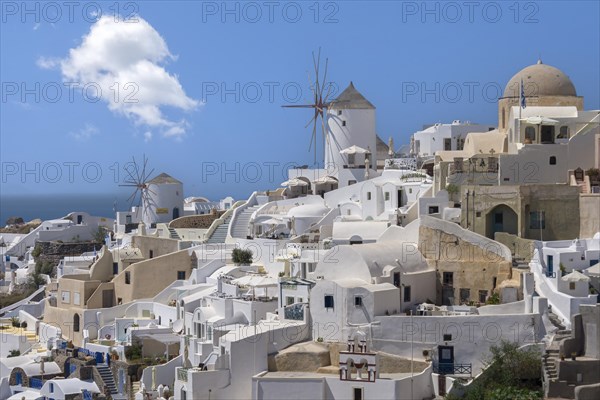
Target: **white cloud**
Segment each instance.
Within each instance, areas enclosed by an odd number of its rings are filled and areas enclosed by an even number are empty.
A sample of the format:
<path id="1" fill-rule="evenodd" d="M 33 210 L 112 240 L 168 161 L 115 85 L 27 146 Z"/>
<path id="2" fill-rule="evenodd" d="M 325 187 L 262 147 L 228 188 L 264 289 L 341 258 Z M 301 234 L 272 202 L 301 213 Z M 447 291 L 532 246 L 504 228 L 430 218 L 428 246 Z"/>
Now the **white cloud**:
<path id="1" fill-rule="evenodd" d="M 76 132 L 71 132 L 69 135 L 73 138 L 78 141 L 87 141 L 93 136 L 99 133 L 99 132 L 98 128 L 91 124 L 87 123 L 86 123 L 84 127 L 78 131 Z"/>
<path id="2" fill-rule="evenodd" d="M 144 141 L 147 142 L 151 141 L 152 137 L 152 132 L 150 131 L 146 131 L 143 136 L 144 136 Z"/>
<path id="3" fill-rule="evenodd" d="M 60 59 L 49 57 L 45 57 L 41 56 L 43 57 L 39 57 L 36 61 L 37 66 L 43 69 L 52 69 L 60 65 L 61 61 Z"/>
<path id="4" fill-rule="evenodd" d="M 157 31 L 146 21 L 138 16 L 136 23 L 127 23 L 105 15 L 91 26 L 89 33 L 83 37 L 82 42 L 78 47 L 70 49 L 68 57 L 58 61 L 65 82 L 77 82 L 81 85 L 96 84 L 101 88 L 102 97 L 111 111 L 129 117 L 135 124 L 158 130 L 165 137 L 180 138 L 184 136 L 189 125 L 186 120 L 174 121 L 165 116 L 162 110 L 164 106 L 184 111 L 191 111 L 199 106 L 200 102 L 187 96 L 177 76 L 167 73 L 163 64 L 176 58 L 170 54 L 166 43 Z M 57 64 L 55 60 L 41 57 L 36 63 L 43 68 L 51 68 Z"/>

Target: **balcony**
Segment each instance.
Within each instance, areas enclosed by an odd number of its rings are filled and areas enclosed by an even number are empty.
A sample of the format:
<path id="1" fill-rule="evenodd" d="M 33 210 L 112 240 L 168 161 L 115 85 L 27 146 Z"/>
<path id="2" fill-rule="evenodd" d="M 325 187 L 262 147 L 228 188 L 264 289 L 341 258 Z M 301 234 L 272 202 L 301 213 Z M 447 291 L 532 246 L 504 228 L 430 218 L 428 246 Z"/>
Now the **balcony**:
<path id="1" fill-rule="evenodd" d="M 438 374 L 447 375 L 472 375 L 472 364 L 443 363 L 433 363 L 433 372 Z"/>

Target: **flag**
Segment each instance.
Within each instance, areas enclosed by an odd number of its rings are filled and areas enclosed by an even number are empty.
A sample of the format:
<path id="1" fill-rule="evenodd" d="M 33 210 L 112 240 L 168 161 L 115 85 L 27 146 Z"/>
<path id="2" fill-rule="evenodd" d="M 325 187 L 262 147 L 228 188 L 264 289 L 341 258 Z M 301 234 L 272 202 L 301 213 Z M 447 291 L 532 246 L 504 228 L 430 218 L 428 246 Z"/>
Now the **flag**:
<path id="1" fill-rule="evenodd" d="M 523 81 L 521 78 L 520 91 L 520 107 L 524 109 L 526 108 L 526 101 L 524 87 Z"/>

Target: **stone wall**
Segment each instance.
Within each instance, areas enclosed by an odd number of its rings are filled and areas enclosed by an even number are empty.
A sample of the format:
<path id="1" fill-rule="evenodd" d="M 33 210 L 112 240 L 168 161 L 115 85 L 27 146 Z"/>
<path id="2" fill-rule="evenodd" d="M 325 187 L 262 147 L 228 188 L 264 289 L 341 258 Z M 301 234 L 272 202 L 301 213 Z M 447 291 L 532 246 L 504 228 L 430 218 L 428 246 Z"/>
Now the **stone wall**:
<path id="1" fill-rule="evenodd" d="M 39 256 L 35 258 L 36 261 L 47 262 L 57 265 L 61 259 L 67 256 L 79 256 L 84 253 L 88 252 L 92 252 L 95 250 L 99 251 L 102 247 L 102 243 L 90 242 L 56 242 L 58 241 L 46 242 L 38 241 L 35 246 L 41 249 Z"/>
<path id="2" fill-rule="evenodd" d="M 600 232 L 600 194 L 580 194 L 580 229 L 579 238 L 591 238 L 595 233 Z"/>
<path id="3" fill-rule="evenodd" d="M 436 290 L 436 304 L 443 304 L 444 291 L 447 297 L 454 297 L 454 304 L 460 304 L 460 289 L 468 289 L 470 294 L 467 301 L 479 302 L 479 290 L 487 290 L 488 297 L 502 281 L 512 278 L 512 263 L 499 255 L 498 249 L 493 248 L 493 244 L 503 248 L 501 244 L 492 241 L 475 244 L 464 240 L 460 235 L 450 234 L 441 230 L 421 225 L 419 232 L 419 249 L 426 258 L 428 264 L 436 270 L 437 279 Z M 448 284 L 444 280 L 444 272 L 452 272 L 452 283 Z"/>
<path id="4" fill-rule="evenodd" d="M 169 228 L 180 229 L 208 229 L 215 220 L 226 212 L 222 210 L 207 214 L 201 215 L 185 216 L 177 219 L 170 222 Z"/>

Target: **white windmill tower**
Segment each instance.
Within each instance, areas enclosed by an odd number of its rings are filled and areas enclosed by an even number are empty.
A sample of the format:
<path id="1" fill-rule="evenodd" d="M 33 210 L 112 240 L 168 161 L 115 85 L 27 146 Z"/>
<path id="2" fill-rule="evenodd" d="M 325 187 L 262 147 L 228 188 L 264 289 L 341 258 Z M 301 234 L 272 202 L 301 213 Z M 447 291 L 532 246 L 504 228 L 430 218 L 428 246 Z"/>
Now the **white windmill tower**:
<path id="1" fill-rule="evenodd" d="M 129 175 L 120 186 L 136 188 L 128 199 L 132 208 L 135 203 L 137 220 L 141 220 L 147 227 L 151 227 L 158 223 L 166 223 L 183 215 L 183 183 L 165 173 L 160 174 L 153 178 L 149 179 L 155 169 L 146 172 L 148 160 L 144 157 L 143 165 L 138 166 L 134 157 L 132 162 L 125 169 Z"/>
<path id="2" fill-rule="evenodd" d="M 376 176 L 377 156 L 376 150 L 377 142 L 375 112 L 375 108 L 354 86 L 351 81 L 349 86 L 334 100 L 328 104 L 326 117 L 328 138 L 325 153 L 325 166 L 330 169 L 335 168 L 338 172 L 338 178 L 341 186 L 345 186 L 350 180 L 361 181 L 363 176 Z M 350 162 L 358 152 L 363 154 L 362 158 L 369 158 L 372 173 L 365 175 L 365 171 L 352 171 L 354 165 L 364 168 L 365 164 L 358 160 Z"/>

